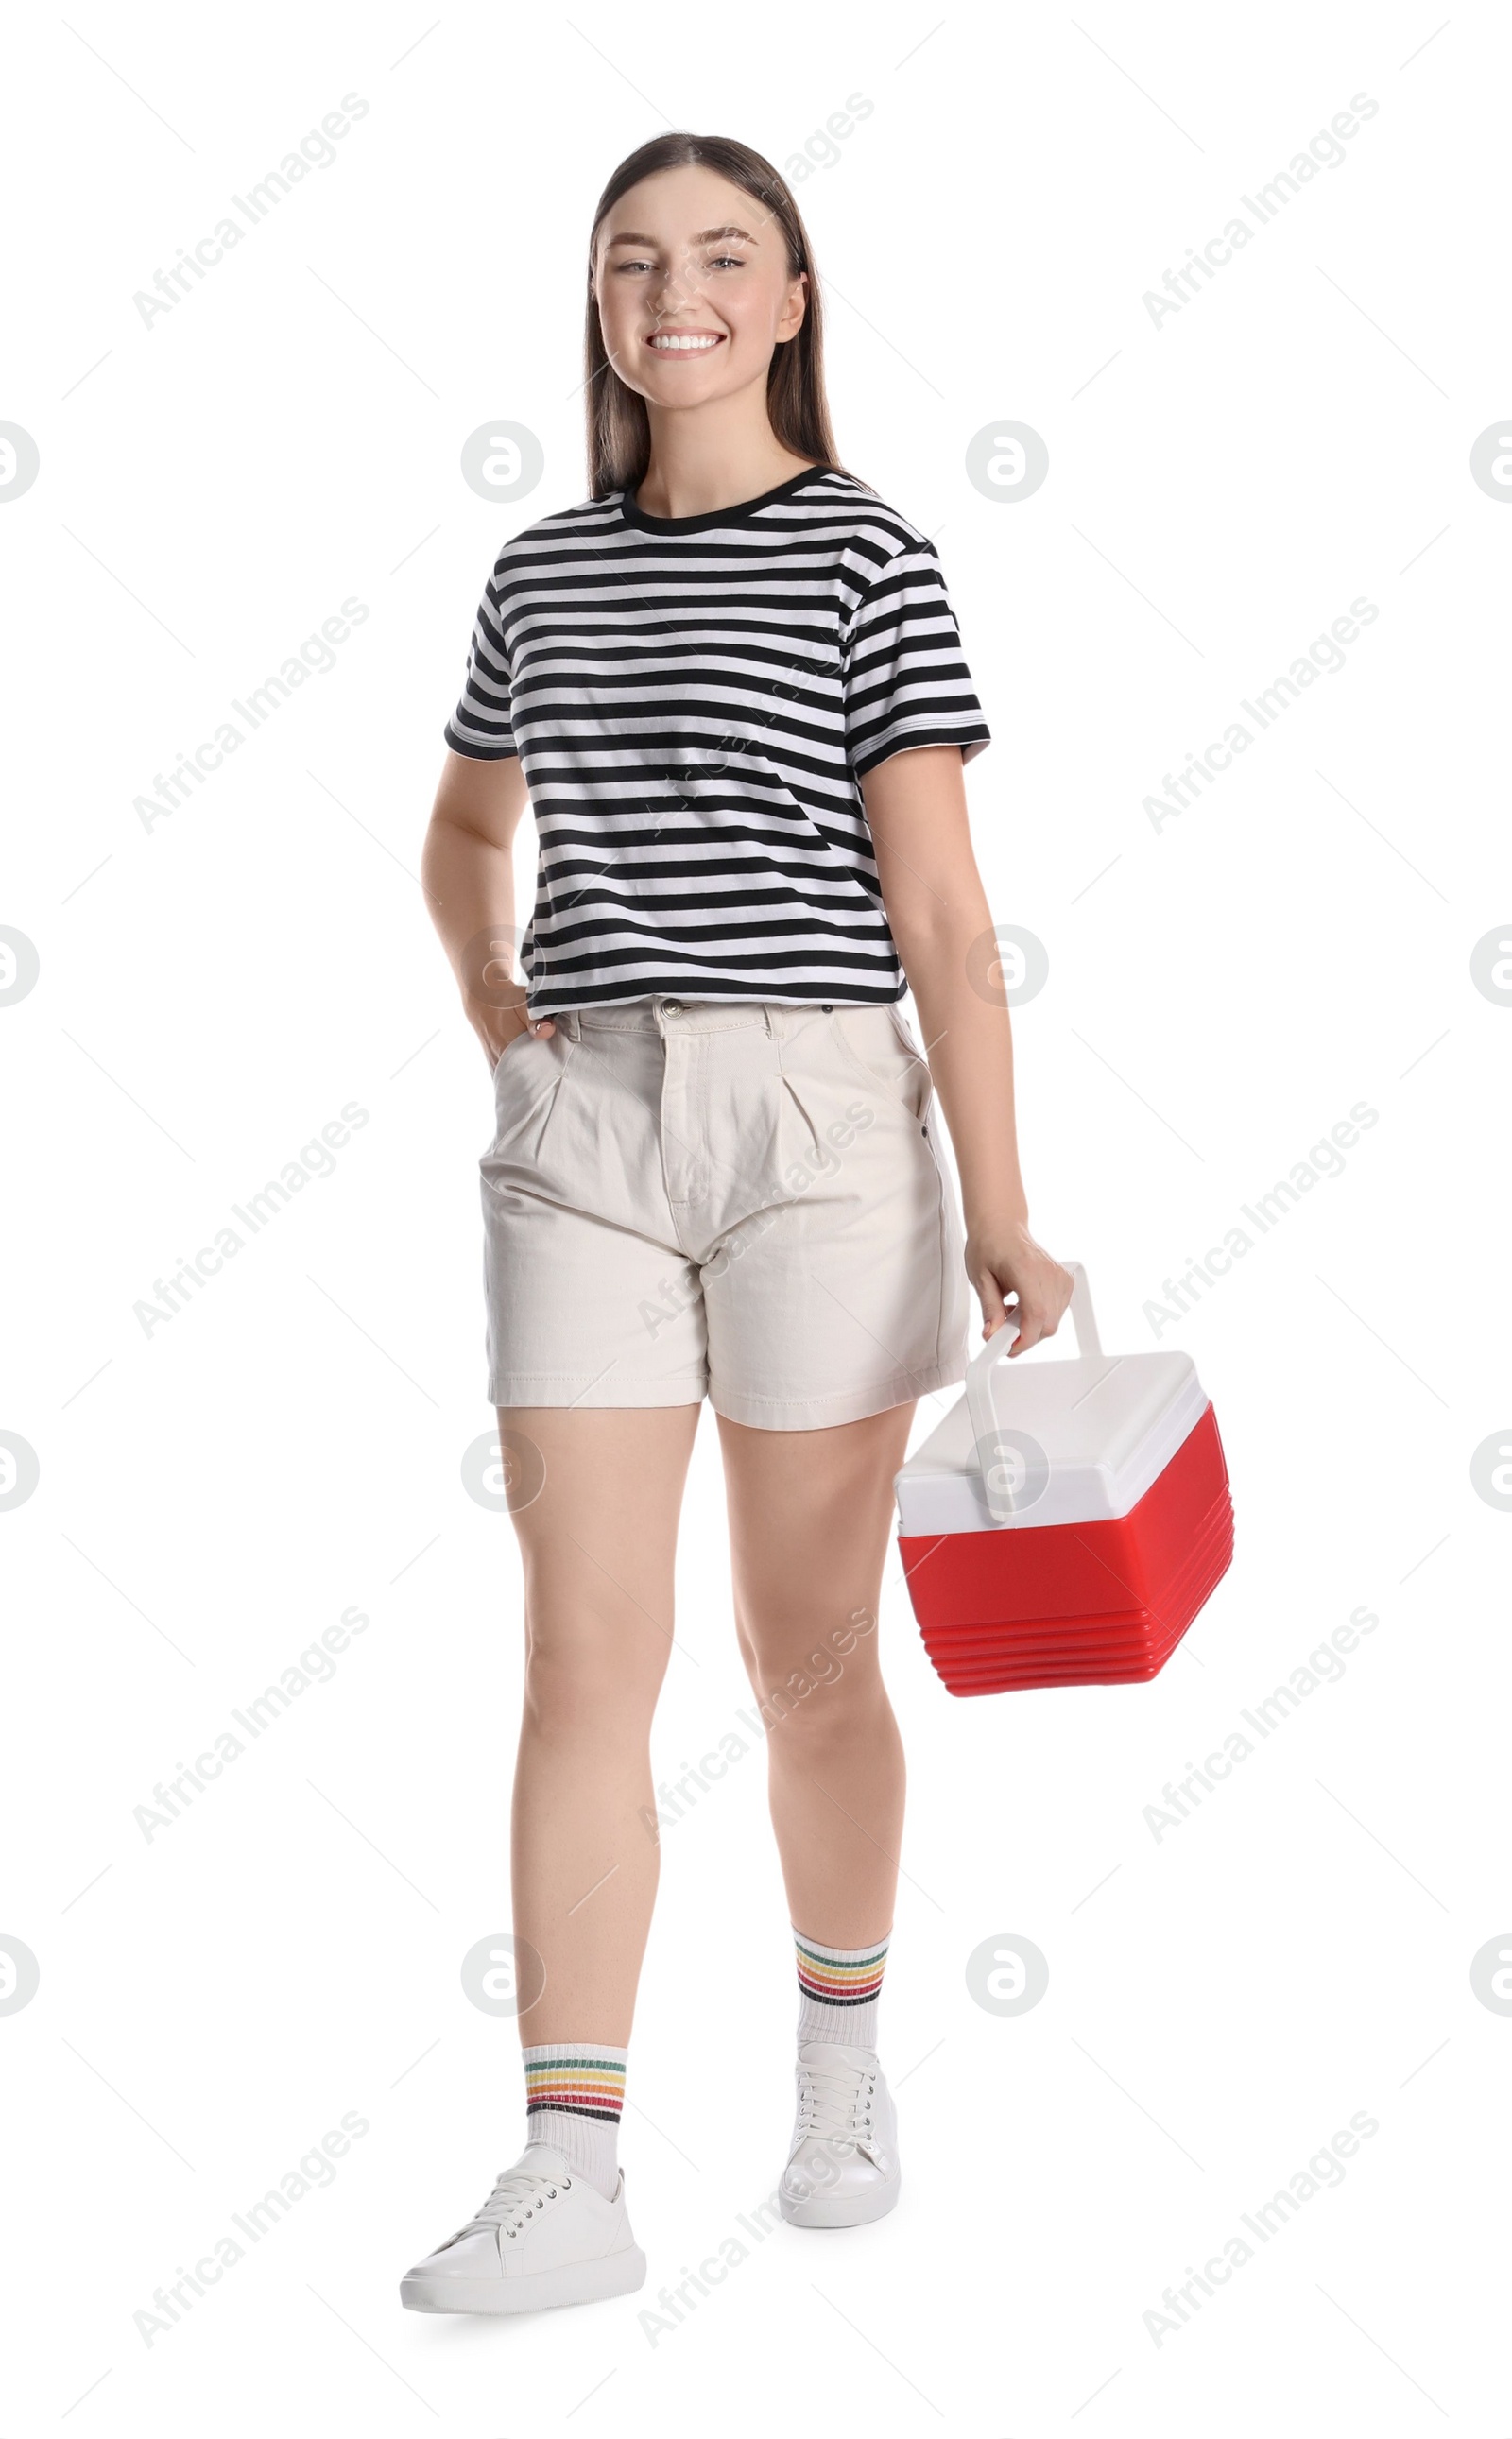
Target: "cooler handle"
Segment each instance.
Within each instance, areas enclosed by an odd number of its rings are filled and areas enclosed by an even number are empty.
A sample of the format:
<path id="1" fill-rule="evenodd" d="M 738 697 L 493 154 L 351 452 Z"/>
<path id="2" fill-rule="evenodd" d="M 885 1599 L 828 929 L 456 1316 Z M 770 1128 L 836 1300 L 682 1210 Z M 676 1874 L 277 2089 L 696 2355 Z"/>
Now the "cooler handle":
<path id="1" fill-rule="evenodd" d="M 1005 1522 L 1015 1513 L 1016 1486 L 1023 1469 L 1022 1452 L 1010 1445 L 999 1447 L 999 1425 L 993 1399 L 993 1376 L 998 1366 L 1010 1361 L 1007 1350 L 1020 1329 L 1010 1307 L 1005 1323 L 971 1360 L 966 1377 L 966 1393 L 973 1441 L 973 1452 L 982 1475 L 985 1501 L 995 1521 Z M 1073 1323 L 1078 1356 L 1099 1356 L 1103 1351 L 1093 1309 L 1085 1267 L 1077 1260 L 1063 1262 L 1073 1278 L 1073 1291 L 1068 1309 Z"/>

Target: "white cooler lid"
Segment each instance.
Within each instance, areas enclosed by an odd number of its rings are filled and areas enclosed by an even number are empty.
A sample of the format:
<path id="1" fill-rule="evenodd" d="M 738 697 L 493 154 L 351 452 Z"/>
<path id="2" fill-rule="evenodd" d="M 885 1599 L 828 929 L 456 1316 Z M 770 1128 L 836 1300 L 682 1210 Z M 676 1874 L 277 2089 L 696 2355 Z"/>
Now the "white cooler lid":
<path id="1" fill-rule="evenodd" d="M 978 1358 L 978 1414 L 989 1413 L 1001 1441 L 988 1435 L 984 1446 L 990 1464 L 996 1451 L 995 1504 L 1013 1504 L 1014 1513 L 993 1515 L 979 1466 L 970 1403 L 965 1394 L 894 1477 L 901 1533 L 911 1536 L 1031 1528 L 1126 1516 L 1163 1471 L 1209 1405 L 1190 1356 L 1175 1350 L 1118 1356 L 1097 1353 L 1064 1359 L 984 1361 L 996 1340 Z"/>

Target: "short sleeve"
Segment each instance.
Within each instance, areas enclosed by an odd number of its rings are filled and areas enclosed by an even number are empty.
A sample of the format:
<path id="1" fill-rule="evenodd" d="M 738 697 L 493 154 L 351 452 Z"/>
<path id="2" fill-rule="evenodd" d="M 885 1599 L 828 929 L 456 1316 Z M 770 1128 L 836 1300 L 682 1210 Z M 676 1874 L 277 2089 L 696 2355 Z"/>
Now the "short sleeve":
<path id="1" fill-rule="evenodd" d="M 462 693 L 444 729 L 445 742 L 456 753 L 475 758 L 502 758 L 519 753 L 512 723 L 511 683 L 495 569 L 485 588 L 474 621 Z"/>
<path id="2" fill-rule="evenodd" d="M 977 698 L 936 553 L 926 544 L 898 553 L 879 574 L 852 614 L 842 641 L 844 700 L 848 756 L 857 779 L 899 750 L 943 743 L 959 743 L 964 762 L 971 760 L 991 739 Z"/>

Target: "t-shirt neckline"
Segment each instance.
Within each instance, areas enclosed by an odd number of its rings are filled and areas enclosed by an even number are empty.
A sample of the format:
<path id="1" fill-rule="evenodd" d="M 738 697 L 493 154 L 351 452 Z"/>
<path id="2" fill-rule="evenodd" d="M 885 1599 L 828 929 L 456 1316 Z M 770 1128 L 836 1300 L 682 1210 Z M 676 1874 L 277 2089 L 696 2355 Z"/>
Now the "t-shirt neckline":
<path id="1" fill-rule="evenodd" d="M 756 498 L 700 514 L 677 518 L 658 517 L 641 509 L 629 487 L 622 489 L 619 499 L 620 515 L 626 524 L 648 532 L 670 535 L 688 533 L 745 520 L 770 505 L 785 499 L 818 476 L 833 470 L 818 464 L 807 468 Z"/>

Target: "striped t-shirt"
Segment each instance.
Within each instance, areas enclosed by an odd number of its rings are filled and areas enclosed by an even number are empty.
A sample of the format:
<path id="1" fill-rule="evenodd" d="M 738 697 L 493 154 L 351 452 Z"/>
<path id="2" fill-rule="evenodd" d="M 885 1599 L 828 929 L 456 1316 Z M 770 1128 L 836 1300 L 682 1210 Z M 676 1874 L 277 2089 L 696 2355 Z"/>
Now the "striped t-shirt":
<path id="1" fill-rule="evenodd" d="M 643 512 L 626 488 L 538 520 L 502 547 L 476 614 L 462 695 L 443 733 L 452 750 L 479 759 L 520 755 L 538 831 L 537 894 L 520 956 L 532 1016 L 667 995 L 706 1000 L 874 1003 L 898 1000 L 906 988 L 883 905 L 859 779 L 893 753 L 953 741 L 969 761 L 990 741 L 934 546 L 918 529 L 845 472 L 813 467 L 747 502 L 700 515 L 665 519 Z"/>

